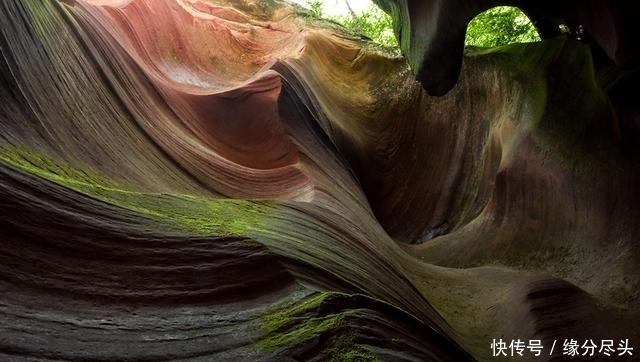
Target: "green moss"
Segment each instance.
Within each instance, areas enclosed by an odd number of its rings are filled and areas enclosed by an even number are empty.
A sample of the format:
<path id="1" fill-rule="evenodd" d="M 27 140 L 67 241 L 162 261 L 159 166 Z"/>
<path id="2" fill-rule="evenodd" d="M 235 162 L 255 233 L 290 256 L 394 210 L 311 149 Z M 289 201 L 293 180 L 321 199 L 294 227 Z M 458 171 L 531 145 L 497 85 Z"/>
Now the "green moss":
<path id="1" fill-rule="evenodd" d="M 98 172 L 87 167 L 72 166 L 66 163 L 35 152 L 11 148 L 0 150 L 0 161 L 14 166 L 39 177 L 110 204 L 140 213 L 155 220 L 171 230 L 200 235 L 235 236 L 245 236 L 253 230 L 264 228 L 266 217 L 270 209 L 268 202 L 228 199 L 211 199 L 188 195 L 141 192 L 122 182 L 118 182 Z"/>
<path id="2" fill-rule="evenodd" d="M 46 48 L 48 43 L 57 42 L 61 39 L 66 39 L 70 34 L 66 27 L 62 26 L 63 16 L 68 15 L 69 5 L 53 1 L 25 1 L 20 4 L 19 10 L 27 21 L 31 30 L 35 40 L 39 41 L 40 45 Z"/>
<path id="3" fill-rule="evenodd" d="M 22 5 L 29 20 L 29 24 L 34 31 L 41 40 L 46 40 L 49 34 L 47 28 L 54 14 L 54 10 L 52 4 L 49 2 L 41 2 L 37 1 L 35 2 L 24 2 Z"/>
<path id="4" fill-rule="evenodd" d="M 348 310 L 322 316 L 319 316 L 317 312 L 321 305 L 332 298 L 344 296 L 344 294 L 336 292 L 318 293 L 307 299 L 290 306 L 273 311 L 263 318 L 262 327 L 266 337 L 255 344 L 259 349 L 267 351 L 274 351 L 303 342 L 321 334 L 333 331 L 335 335 L 330 339 L 329 354 L 331 362 L 379 361 L 378 357 L 365 347 L 356 343 L 353 334 L 340 334 L 345 332 L 345 319 L 357 310 Z"/>
<path id="5" fill-rule="evenodd" d="M 320 292 L 301 303 L 297 303 L 291 306 L 276 310 L 268 314 L 263 321 L 263 328 L 268 334 L 276 331 L 291 321 L 295 317 L 307 313 L 316 309 L 331 293 L 327 292 Z"/>
<path id="6" fill-rule="evenodd" d="M 380 360 L 372 351 L 363 346 L 356 343 L 354 339 L 353 335 L 346 335 L 336 339 L 331 348 L 332 349 L 330 362 L 375 362 Z"/>
<path id="7" fill-rule="evenodd" d="M 285 308 L 279 309 L 268 314 L 263 320 L 262 328 L 267 337 L 257 342 L 257 347 L 262 350 L 268 351 L 272 351 L 302 342 L 322 333 L 340 328 L 343 324 L 345 316 L 351 313 L 350 311 L 332 314 L 324 316 L 317 316 L 315 312 L 325 300 L 333 295 L 341 294 L 337 293 L 323 292 L 325 293 L 318 293 L 306 300 Z"/>
<path id="8" fill-rule="evenodd" d="M 265 333 L 266 337 L 257 343 L 257 347 L 263 350 L 271 351 L 294 344 L 340 326 L 344 315 L 342 314 L 337 314 L 320 317 L 313 317 L 313 313 L 331 293 L 319 293 L 300 303 L 274 311 L 268 314 L 263 320 L 262 328 Z"/>
<path id="9" fill-rule="evenodd" d="M 307 340 L 315 336 L 341 327 L 343 323 L 344 313 L 323 317 L 313 318 L 301 318 L 300 323 L 296 324 L 292 330 L 285 332 L 272 334 L 257 343 L 258 348 L 268 351 L 271 351 Z"/>
<path id="10" fill-rule="evenodd" d="M 0 159 L 6 163 L 16 166 L 35 175 L 58 183 L 71 182 L 83 183 L 115 188 L 131 188 L 121 182 L 117 182 L 107 176 L 87 167 L 81 167 L 73 166 L 64 161 L 56 160 L 44 154 L 15 147 L 0 149 Z"/>

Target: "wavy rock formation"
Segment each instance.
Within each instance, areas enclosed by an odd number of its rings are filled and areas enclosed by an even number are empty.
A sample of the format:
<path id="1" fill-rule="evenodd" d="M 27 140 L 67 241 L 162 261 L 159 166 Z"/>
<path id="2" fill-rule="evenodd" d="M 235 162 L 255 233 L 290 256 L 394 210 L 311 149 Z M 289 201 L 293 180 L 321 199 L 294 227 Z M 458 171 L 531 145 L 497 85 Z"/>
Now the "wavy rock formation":
<path id="1" fill-rule="evenodd" d="M 551 345 L 566 340 L 626 340 L 636 349 L 640 340 L 639 206 L 640 202 L 638 155 L 620 122 L 609 91 L 598 81 L 590 46 L 561 36 L 539 43 L 468 52 L 459 62 L 462 72 L 455 88 L 442 98 L 429 97 L 413 76 L 408 62 L 395 51 L 367 42 L 284 1 L 212 0 L 3 0 L 0 4 L 0 326 L 0 361 L 493 361 L 492 340 L 542 340 L 543 354 L 501 358 L 521 361 L 608 360 L 605 355 L 570 357 Z M 629 353 L 615 360 L 634 360 Z"/>

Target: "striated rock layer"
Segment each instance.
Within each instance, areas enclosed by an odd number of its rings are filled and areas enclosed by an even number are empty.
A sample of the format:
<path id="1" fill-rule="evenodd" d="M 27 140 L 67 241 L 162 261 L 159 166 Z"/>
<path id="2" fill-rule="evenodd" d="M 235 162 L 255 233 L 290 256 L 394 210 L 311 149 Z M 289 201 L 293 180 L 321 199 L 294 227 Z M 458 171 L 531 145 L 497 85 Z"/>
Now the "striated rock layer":
<path id="1" fill-rule="evenodd" d="M 627 145 L 609 96 L 597 79 L 589 46 L 560 36 L 532 44 L 468 52 L 456 87 L 444 97 L 431 98 L 416 81 L 405 59 L 282 1 L 118 0 L 47 1 L 2 0 L 0 8 L 0 361 L 492 361 L 492 340 L 542 340 L 544 354 L 512 357 L 519 361 L 604 360 L 606 355 L 568 357 L 560 347 L 565 339 L 628 341 L 633 348 L 640 340 L 639 206 L 640 202 L 638 154 Z"/>

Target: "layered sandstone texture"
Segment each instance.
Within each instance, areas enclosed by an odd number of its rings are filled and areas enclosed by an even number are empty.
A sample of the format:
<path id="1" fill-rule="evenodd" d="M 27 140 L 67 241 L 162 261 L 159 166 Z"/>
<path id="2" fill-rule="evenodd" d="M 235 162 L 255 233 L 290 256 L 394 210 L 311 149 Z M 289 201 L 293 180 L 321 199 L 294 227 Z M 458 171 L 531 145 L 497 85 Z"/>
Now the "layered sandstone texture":
<path id="1" fill-rule="evenodd" d="M 541 340 L 547 354 L 512 357 L 514 361 L 565 361 L 561 347 L 548 354 L 552 341 L 626 339 L 640 349 L 640 253 L 640 175 L 634 107 L 619 107 L 624 97 L 603 86 L 591 45 L 564 36 L 494 49 L 471 49 L 459 59 L 459 72 L 452 84 L 437 83 L 442 97 L 429 96 L 406 46 L 400 51 L 379 46 L 282 0 L 1 0 L 0 17 L 0 361 L 40 361 L 492 361 L 491 340 Z M 455 58 L 449 65 L 427 64 L 436 73 L 457 67 Z M 600 360 L 603 355 L 569 360 Z"/>

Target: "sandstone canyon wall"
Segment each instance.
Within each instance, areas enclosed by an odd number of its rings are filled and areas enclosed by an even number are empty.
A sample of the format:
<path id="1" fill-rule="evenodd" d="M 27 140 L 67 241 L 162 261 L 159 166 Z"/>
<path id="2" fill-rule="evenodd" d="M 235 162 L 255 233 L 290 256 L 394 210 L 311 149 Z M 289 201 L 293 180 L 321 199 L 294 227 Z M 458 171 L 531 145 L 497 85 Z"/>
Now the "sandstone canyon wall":
<path id="1" fill-rule="evenodd" d="M 592 46 L 565 36 L 553 36 L 541 42 L 490 49 L 471 49 L 446 65 L 459 68 L 441 97 L 430 96 L 416 79 L 411 56 L 365 41 L 284 1 L 213 0 L 4 0 L 0 1 L 0 357 L 2 361 L 513 361 L 609 360 L 604 355 L 567 357 L 560 348 L 548 355 L 554 340 L 628 340 L 632 347 L 640 347 L 640 282 L 638 237 L 640 233 L 640 172 L 632 106 L 624 108 L 624 92 L 603 86 Z M 490 344 L 496 339 L 542 340 L 543 356 L 493 357 Z M 638 352 L 615 360 L 634 360 Z"/>

